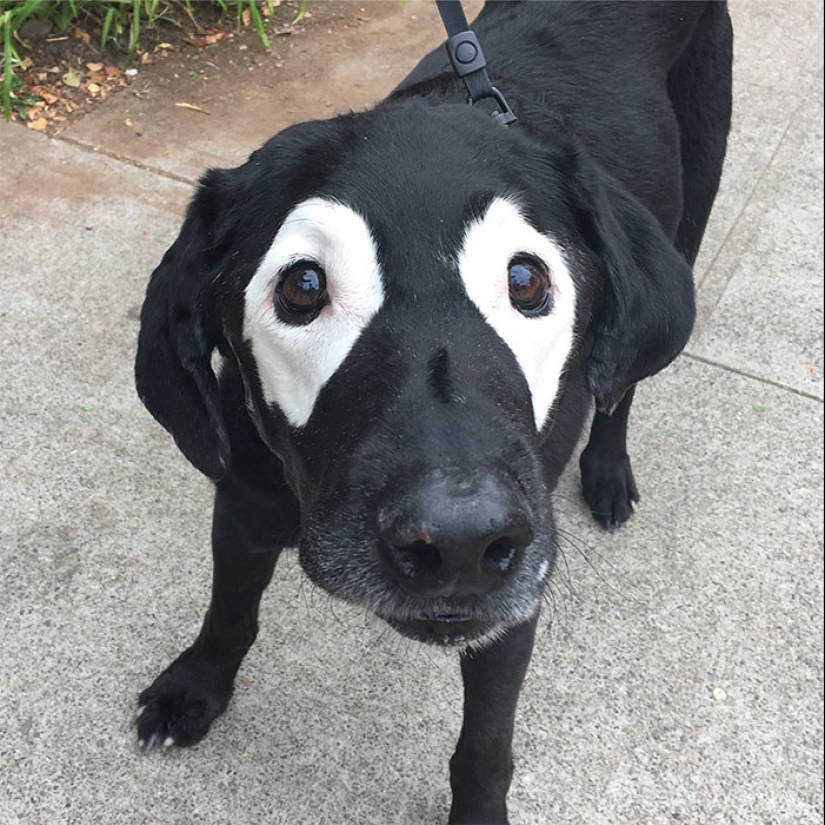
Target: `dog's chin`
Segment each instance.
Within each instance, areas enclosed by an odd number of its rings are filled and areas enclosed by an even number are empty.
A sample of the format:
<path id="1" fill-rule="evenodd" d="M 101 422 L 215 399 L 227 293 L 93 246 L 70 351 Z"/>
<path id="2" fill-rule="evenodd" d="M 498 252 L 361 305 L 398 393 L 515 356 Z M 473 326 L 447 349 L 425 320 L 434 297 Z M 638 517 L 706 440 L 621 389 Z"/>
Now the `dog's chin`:
<path id="1" fill-rule="evenodd" d="M 400 634 L 412 640 L 435 646 L 462 649 L 462 648 L 483 646 L 502 635 L 509 625 L 490 621 L 482 621 L 457 614 L 436 614 L 436 615 L 402 619 L 383 617 L 387 624 Z"/>

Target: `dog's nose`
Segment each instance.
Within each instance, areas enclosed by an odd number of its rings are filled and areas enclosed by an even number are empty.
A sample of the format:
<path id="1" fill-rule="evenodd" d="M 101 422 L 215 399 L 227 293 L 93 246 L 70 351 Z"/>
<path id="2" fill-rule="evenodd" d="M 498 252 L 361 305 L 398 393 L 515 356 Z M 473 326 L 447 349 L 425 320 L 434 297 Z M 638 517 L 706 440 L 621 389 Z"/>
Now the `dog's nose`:
<path id="1" fill-rule="evenodd" d="M 379 512 L 380 553 L 384 564 L 402 588 L 413 595 L 423 596 L 482 595 L 495 589 L 518 568 L 525 549 L 533 539 L 532 521 L 529 507 L 522 493 L 512 483 L 488 474 L 477 478 L 459 477 L 437 473 L 427 477 L 413 488 L 389 501 Z"/>

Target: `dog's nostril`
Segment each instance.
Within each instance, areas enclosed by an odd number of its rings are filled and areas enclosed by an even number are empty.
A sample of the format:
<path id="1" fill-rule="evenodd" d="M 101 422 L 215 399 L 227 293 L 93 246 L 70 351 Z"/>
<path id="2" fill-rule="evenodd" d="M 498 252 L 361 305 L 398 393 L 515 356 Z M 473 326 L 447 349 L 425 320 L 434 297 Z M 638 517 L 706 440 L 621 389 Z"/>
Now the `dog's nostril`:
<path id="1" fill-rule="evenodd" d="M 416 579 L 438 571 L 442 564 L 441 554 L 434 546 L 422 540 L 403 546 L 390 545 L 388 549 L 391 561 L 398 572 L 408 579 Z"/>
<path id="2" fill-rule="evenodd" d="M 403 590 L 417 596 L 446 596 L 469 597 L 488 594 L 511 581 L 533 539 L 532 518 L 528 504 L 520 490 L 505 478 L 485 473 L 470 473 L 465 476 L 434 471 L 386 502 L 378 514 L 378 552 L 381 564 Z"/>
<path id="3" fill-rule="evenodd" d="M 482 566 L 488 571 L 493 574 L 504 575 L 509 571 L 515 561 L 518 554 L 518 550 L 514 545 L 511 537 L 502 537 L 495 540 L 488 546 L 483 555 L 482 560 Z"/>

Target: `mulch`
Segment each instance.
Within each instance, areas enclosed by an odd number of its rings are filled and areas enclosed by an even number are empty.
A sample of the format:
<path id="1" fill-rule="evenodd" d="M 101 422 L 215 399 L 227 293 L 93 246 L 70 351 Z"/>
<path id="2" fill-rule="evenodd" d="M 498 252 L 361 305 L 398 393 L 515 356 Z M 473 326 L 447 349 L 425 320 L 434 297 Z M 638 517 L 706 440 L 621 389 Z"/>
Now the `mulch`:
<path id="1" fill-rule="evenodd" d="M 123 48 L 101 47 L 102 19 L 89 11 L 64 33 L 58 32 L 49 21 L 27 20 L 17 32 L 17 47 L 24 64 L 14 91 L 12 119 L 34 130 L 54 135 L 112 96 L 129 87 L 142 72 L 152 65 L 174 77 L 189 75 L 193 77 L 202 69 L 195 62 L 201 54 L 208 58 L 209 51 L 231 42 L 241 54 L 248 51 L 251 59 L 265 52 L 247 14 L 238 30 L 236 15 L 223 15 L 214 4 L 195 4 L 196 18 L 180 12 L 174 20 L 159 20 L 151 27 L 144 26 L 133 54 L 129 56 Z M 266 23 L 270 38 L 291 33 L 290 22 L 297 16 L 298 0 L 286 0 L 276 7 L 274 17 Z"/>

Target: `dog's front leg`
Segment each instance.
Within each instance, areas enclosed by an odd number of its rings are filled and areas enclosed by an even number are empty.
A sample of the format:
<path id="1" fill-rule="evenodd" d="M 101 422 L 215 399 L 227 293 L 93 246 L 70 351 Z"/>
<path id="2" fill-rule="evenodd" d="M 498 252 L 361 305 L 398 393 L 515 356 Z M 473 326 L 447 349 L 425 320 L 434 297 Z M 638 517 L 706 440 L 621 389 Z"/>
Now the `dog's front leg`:
<path id="1" fill-rule="evenodd" d="M 506 800 L 513 773 L 512 742 L 516 706 L 532 652 L 538 616 L 526 623 L 510 629 L 505 635 L 485 648 L 462 655 L 461 666 L 464 688 L 464 719 L 457 747 L 451 762 L 451 782 L 453 798 L 449 821 L 450 825 L 504 825 L 508 822 Z"/>
<path id="2" fill-rule="evenodd" d="M 261 501 L 262 496 L 252 496 L 231 479 L 218 485 L 215 501 L 212 538 L 213 560 L 212 597 L 201 630 L 195 642 L 175 659 L 139 697 L 138 738 L 146 751 L 155 746 L 185 746 L 195 744 L 206 734 L 211 724 L 226 708 L 232 695 L 234 679 L 241 662 L 256 638 L 260 599 L 271 578 L 281 549 L 294 532 L 298 520 L 297 505 L 285 488 L 269 502 Z"/>
<path id="3" fill-rule="evenodd" d="M 604 528 L 618 527 L 629 519 L 633 511 L 633 507 L 640 499 L 627 451 L 627 431 L 630 408 L 635 394 L 635 387 L 631 387 L 626 394 L 613 414 L 609 416 L 597 411 L 594 416 L 589 440 L 580 457 L 580 465 L 583 495 L 596 521 Z"/>

